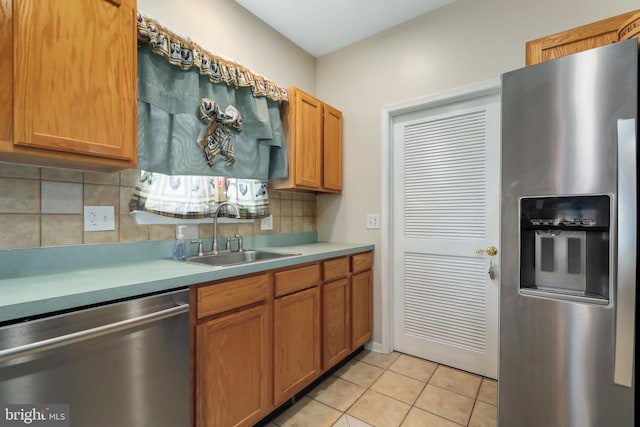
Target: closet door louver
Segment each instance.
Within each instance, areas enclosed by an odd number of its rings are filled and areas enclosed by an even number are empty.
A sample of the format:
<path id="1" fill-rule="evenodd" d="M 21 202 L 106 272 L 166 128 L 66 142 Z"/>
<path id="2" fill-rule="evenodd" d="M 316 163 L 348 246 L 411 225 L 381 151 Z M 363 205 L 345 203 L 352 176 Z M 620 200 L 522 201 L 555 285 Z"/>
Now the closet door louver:
<path id="1" fill-rule="evenodd" d="M 466 114 L 443 118 L 438 120 L 410 125 L 405 128 L 405 174 L 404 178 L 405 236 L 411 238 L 453 239 L 484 238 L 486 226 L 486 118 L 484 110 Z"/>

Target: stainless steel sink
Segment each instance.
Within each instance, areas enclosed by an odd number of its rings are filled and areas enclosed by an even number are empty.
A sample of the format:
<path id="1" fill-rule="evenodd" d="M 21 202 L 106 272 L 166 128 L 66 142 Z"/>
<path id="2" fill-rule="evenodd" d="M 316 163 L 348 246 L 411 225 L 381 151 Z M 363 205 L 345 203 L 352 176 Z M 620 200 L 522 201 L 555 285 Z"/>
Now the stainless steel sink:
<path id="1" fill-rule="evenodd" d="M 245 250 L 241 252 L 227 252 L 215 254 L 206 254 L 199 256 L 188 257 L 185 261 L 215 266 L 226 266 L 243 264 L 276 259 L 300 255 L 299 253 L 283 253 L 254 250 Z"/>

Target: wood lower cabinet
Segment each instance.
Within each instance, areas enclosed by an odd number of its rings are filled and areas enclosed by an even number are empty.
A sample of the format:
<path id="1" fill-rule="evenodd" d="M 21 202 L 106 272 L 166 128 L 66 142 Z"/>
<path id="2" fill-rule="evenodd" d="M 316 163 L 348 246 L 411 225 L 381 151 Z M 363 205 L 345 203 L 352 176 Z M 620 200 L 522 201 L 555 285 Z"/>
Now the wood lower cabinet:
<path id="1" fill-rule="evenodd" d="M 372 265 L 372 252 L 355 255 L 351 257 L 352 270 L 351 283 L 351 340 L 352 348 L 356 348 L 362 345 L 371 339 L 372 333 L 373 318 L 372 305 L 373 294 Z"/>
<path id="2" fill-rule="evenodd" d="M 319 376 L 321 372 L 320 355 L 320 298 L 318 286 L 281 297 L 276 299 L 274 305 L 274 400 L 277 406 L 292 397 Z"/>
<path id="3" fill-rule="evenodd" d="M 268 273 L 197 286 L 192 289 L 192 304 L 195 308 L 194 329 L 194 339 L 195 413 L 194 417 L 197 427 L 239 426 L 252 426 L 272 410 L 272 344 L 270 282 Z"/>
<path id="4" fill-rule="evenodd" d="M 322 310 L 322 368 L 327 370 L 345 358 L 352 350 L 351 341 L 350 292 L 351 288 L 349 278 L 349 256 L 323 261 Z"/>
<path id="5" fill-rule="evenodd" d="M 235 426 L 252 426 L 270 411 L 270 370 L 269 366 L 270 338 L 267 304 L 257 306 L 196 325 L 197 354 L 196 359 L 196 411 L 197 427 Z"/>
<path id="6" fill-rule="evenodd" d="M 135 167 L 137 162 L 137 69 L 136 0 L 0 0 L 0 45 L 4 54 L 0 57 L 0 132 L 0 161 L 105 171 Z"/>
<path id="7" fill-rule="evenodd" d="M 372 252 L 348 256 L 193 286 L 191 290 L 192 353 L 193 357 L 194 393 L 193 417 L 196 427 L 252 426 L 345 358 L 371 338 L 372 294 Z"/>
<path id="8" fill-rule="evenodd" d="M 362 345 L 371 339 L 372 333 L 372 271 L 366 271 L 361 273 L 356 274 L 351 277 L 351 292 L 352 340 L 352 347 L 356 348 Z"/>
<path id="9" fill-rule="evenodd" d="M 530 41 L 526 43 L 526 64 L 527 66 L 547 61 L 579 52 L 613 43 L 618 41 L 619 31 L 625 22 L 638 12 L 637 10 L 627 13 L 602 20 Z"/>
<path id="10" fill-rule="evenodd" d="M 350 336 L 351 336 L 350 326 L 351 322 L 350 315 L 350 284 L 348 278 L 344 278 L 322 284 L 322 316 L 323 338 L 322 342 L 323 346 L 323 369 L 328 369 L 335 365 L 349 355 L 352 349 Z"/>

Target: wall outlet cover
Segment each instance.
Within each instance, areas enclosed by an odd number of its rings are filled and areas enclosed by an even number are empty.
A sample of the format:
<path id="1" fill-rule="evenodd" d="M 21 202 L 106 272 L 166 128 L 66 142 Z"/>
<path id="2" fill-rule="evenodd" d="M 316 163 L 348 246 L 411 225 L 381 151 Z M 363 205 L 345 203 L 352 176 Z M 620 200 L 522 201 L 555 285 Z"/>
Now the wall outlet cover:
<path id="1" fill-rule="evenodd" d="M 95 231 L 108 231 L 115 230 L 115 223 L 114 206 L 84 206 L 84 231 L 90 232 Z"/>
<path id="2" fill-rule="evenodd" d="M 366 217 L 366 228 L 369 229 L 379 229 L 380 227 L 380 223 L 379 214 L 367 214 Z"/>
<path id="3" fill-rule="evenodd" d="M 261 230 L 273 230 L 273 215 L 271 215 L 268 217 L 262 218 L 261 221 Z"/>

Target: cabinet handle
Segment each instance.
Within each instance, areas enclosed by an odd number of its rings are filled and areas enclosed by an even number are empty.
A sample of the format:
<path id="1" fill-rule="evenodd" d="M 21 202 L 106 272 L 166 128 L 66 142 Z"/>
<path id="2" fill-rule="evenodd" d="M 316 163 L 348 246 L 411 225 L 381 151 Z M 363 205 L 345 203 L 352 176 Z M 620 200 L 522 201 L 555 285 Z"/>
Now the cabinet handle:
<path id="1" fill-rule="evenodd" d="M 117 7 L 120 7 L 121 5 L 121 0 L 105 0 L 110 3 L 111 3 Z"/>

